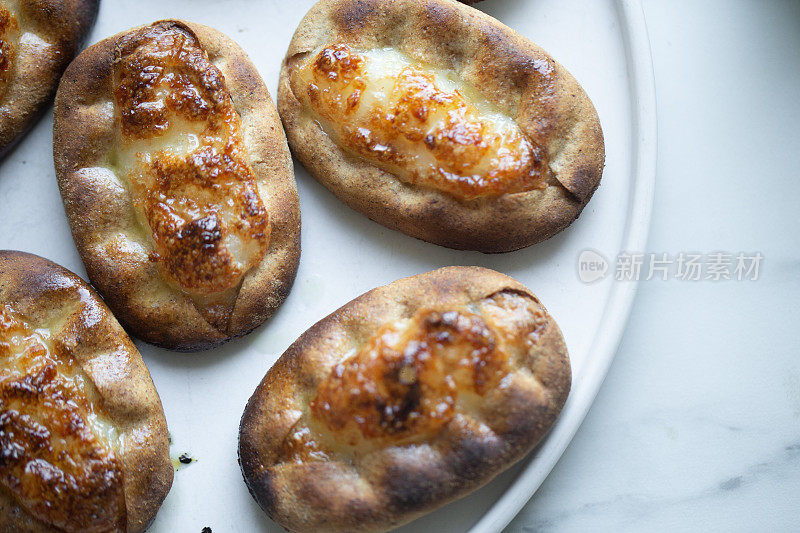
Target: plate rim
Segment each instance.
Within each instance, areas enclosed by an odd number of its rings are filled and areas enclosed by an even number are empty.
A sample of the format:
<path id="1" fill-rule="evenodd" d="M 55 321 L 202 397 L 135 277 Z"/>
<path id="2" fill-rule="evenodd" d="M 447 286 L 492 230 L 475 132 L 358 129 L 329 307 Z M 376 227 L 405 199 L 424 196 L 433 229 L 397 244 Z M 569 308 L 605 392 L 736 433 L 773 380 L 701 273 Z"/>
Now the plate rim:
<path id="1" fill-rule="evenodd" d="M 526 466 L 484 516 L 469 529 L 469 533 L 494 533 L 502 531 L 531 499 L 554 467 L 575 435 L 592 405 L 614 359 L 626 327 L 638 286 L 638 281 L 614 283 L 599 326 L 591 347 L 592 358 L 577 377 L 579 394 L 571 394 L 558 420 L 537 450 L 535 459 Z M 633 149 L 631 171 L 634 175 L 628 217 L 629 223 L 623 235 L 621 250 L 642 252 L 646 247 L 651 220 L 656 174 L 657 152 L 657 126 L 655 80 L 649 36 L 641 0 L 615 0 L 618 15 L 624 23 L 621 29 L 629 73 L 629 85 L 634 99 L 631 103 Z"/>

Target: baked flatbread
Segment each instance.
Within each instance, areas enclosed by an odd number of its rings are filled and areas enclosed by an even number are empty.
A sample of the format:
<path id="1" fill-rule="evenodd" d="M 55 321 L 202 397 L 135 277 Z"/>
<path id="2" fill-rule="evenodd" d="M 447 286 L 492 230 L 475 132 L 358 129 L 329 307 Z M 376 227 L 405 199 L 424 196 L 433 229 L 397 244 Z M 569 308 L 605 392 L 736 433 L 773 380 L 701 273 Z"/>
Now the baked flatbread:
<path id="1" fill-rule="evenodd" d="M 528 453 L 553 424 L 567 398 L 571 378 L 567 350 L 558 326 L 531 292 L 518 282 L 498 272 L 476 267 L 450 267 L 400 280 L 362 295 L 311 327 L 287 350 L 267 374 L 247 404 L 240 426 L 239 457 L 244 477 L 252 495 L 269 516 L 291 531 L 381 531 L 400 525 L 480 487 Z"/>
<path id="2" fill-rule="evenodd" d="M 420 239 L 448 247 L 489 252 L 505 252 L 525 247 L 553 236 L 576 219 L 600 183 L 604 161 L 603 135 L 595 108 L 576 80 L 543 50 L 492 17 L 451 0 L 320 0 L 302 20 L 289 46 L 282 68 L 278 94 L 278 106 L 293 153 L 315 178 L 349 206 L 381 224 Z"/>
<path id="3" fill-rule="evenodd" d="M 260 76 L 243 51 L 231 39 L 208 27 L 169 19 L 116 35 L 85 50 L 66 71 L 56 99 L 54 152 L 58 180 L 74 239 L 92 282 L 127 329 L 146 341 L 168 348 L 187 351 L 208 348 L 247 333 L 265 321 L 286 298 L 294 279 L 300 254 L 300 215 L 291 159 L 277 112 Z"/>
<path id="4" fill-rule="evenodd" d="M 69 63 L 74 58 L 95 20 L 100 0 L 1 0 L 0 5 L 0 156 L 8 151 L 24 132 L 28 130 L 51 100 L 56 90 L 60 76 Z"/>
<path id="5" fill-rule="evenodd" d="M 161 403 L 149 373 L 133 343 L 96 293 L 76 275 L 41 257 L 21 252 L 0 251 L 0 453 L 0 531 L 33 533 L 58 532 L 143 531 L 154 518 L 171 485 L 174 473 L 169 458 L 168 432 Z"/>

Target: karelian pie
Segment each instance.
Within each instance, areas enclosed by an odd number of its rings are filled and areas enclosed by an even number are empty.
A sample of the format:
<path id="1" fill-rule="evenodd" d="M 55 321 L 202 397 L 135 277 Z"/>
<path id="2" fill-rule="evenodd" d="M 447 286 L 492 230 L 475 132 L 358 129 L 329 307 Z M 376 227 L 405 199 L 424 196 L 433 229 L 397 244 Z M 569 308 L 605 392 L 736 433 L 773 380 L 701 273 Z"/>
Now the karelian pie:
<path id="1" fill-rule="evenodd" d="M 96 293 L 75 274 L 43 258 L 22 252 L 0 251 L 0 458 L 0 531 L 33 533 L 56 532 L 141 532 L 151 523 L 170 488 L 174 476 L 169 457 L 168 432 L 161 403 L 149 373 L 133 343 Z"/>
<path id="2" fill-rule="evenodd" d="M 169 19 L 119 34 L 95 45 L 80 54 L 65 73 L 56 98 L 54 148 L 56 172 L 73 236 L 92 282 L 129 331 L 148 342 L 176 350 L 188 351 L 208 348 L 249 332 L 265 321 L 286 298 L 294 279 L 300 255 L 300 215 L 292 161 L 278 114 L 260 75 L 240 47 L 214 28 Z"/>
<path id="3" fill-rule="evenodd" d="M 531 292 L 520 283 L 498 272 L 476 267 L 449 267 L 401 280 L 366 293 L 311 327 L 287 350 L 267 374 L 247 404 L 240 426 L 239 461 L 249 490 L 266 513 L 291 532 L 380 531 L 400 525 L 480 487 L 529 452 L 554 423 L 569 393 L 571 374 L 566 347 L 558 326 Z"/>
<path id="4" fill-rule="evenodd" d="M 0 0 L 0 155 L 9 150 L 24 132 L 28 130 L 51 100 L 56 90 L 60 76 L 77 53 L 82 43 L 92 26 L 98 12 L 99 0 Z"/>
<path id="5" fill-rule="evenodd" d="M 553 236 L 576 219 L 600 183 L 604 160 L 604 142 L 599 120 L 592 103 L 576 80 L 543 50 L 488 15 L 451 0 L 321 0 L 302 20 L 291 42 L 283 64 L 278 91 L 278 106 L 293 153 L 315 178 L 349 206 L 381 224 L 420 239 L 448 247 L 502 253 L 522 248 Z"/>

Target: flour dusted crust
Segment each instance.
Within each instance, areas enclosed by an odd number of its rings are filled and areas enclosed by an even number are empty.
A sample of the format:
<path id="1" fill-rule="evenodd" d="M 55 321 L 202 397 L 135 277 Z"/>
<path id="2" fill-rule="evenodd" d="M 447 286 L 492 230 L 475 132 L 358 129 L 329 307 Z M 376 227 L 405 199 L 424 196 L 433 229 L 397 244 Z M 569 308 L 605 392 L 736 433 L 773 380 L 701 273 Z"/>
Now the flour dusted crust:
<path id="1" fill-rule="evenodd" d="M 172 483 L 173 472 L 169 457 L 167 428 L 160 400 L 139 353 L 115 318 L 93 290 L 73 273 L 41 257 L 16 251 L 0 251 L 0 449 L 3 459 L 0 469 L 0 530 L 20 532 L 143 531 L 154 518 Z"/>
<path id="2" fill-rule="evenodd" d="M 3 0 L 0 4 L 0 154 L 5 153 L 24 132 L 30 128 L 54 94 L 61 74 L 78 51 L 82 42 L 91 28 L 98 10 L 99 0 Z"/>
<path id="3" fill-rule="evenodd" d="M 277 111 L 260 76 L 244 52 L 233 41 L 213 29 L 188 22 L 167 20 L 125 32 L 84 50 L 65 73 L 56 98 L 54 148 L 57 175 L 72 233 L 93 284 L 129 331 L 149 342 L 181 351 L 205 349 L 249 332 L 266 320 L 288 295 L 297 269 L 300 250 L 300 214 L 291 158 Z M 165 86 L 169 97 L 161 98 Z"/>
<path id="4" fill-rule="evenodd" d="M 243 474 L 252 495 L 269 516 L 291 531 L 381 531 L 400 525 L 478 488 L 528 453 L 553 424 L 567 397 L 571 381 L 568 354 L 558 326 L 527 287 L 501 273 L 477 267 L 449 267 L 397 281 L 364 294 L 311 327 L 277 360 L 248 402 L 240 426 L 239 457 Z"/>
<path id="5" fill-rule="evenodd" d="M 314 177 L 348 205 L 383 225 L 421 239 L 453 248 L 503 252 L 525 247 L 550 237 L 567 227 L 579 214 L 599 184 L 604 162 L 603 136 L 594 106 L 574 78 L 544 51 L 498 21 L 478 11 L 449 0 L 323 0 L 315 5 L 301 22 L 289 46 L 280 77 L 278 106 L 292 151 Z M 506 193 L 496 190 L 475 198 L 459 197 L 442 190 L 397 177 L 396 169 L 408 168 L 407 162 L 399 159 L 385 165 L 375 160 L 392 153 L 391 143 L 369 137 L 370 128 L 353 127 L 352 135 L 364 150 L 343 150 L 310 103 L 308 88 L 297 83 L 297 76 L 319 54 L 343 44 L 355 53 L 389 49 L 402 54 L 422 69 L 429 68 L 454 73 L 459 83 L 479 94 L 476 98 L 512 120 L 535 148 L 534 163 L 542 167 L 533 171 L 542 181 L 532 180 L 527 188 Z M 404 134 L 420 146 L 442 146 L 450 151 L 448 173 L 466 160 L 465 156 L 492 139 L 480 134 L 478 121 L 455 123 L 441 135 L 425 137 L 426 117 L 451 92 L 440 84 L 440 93 L 418 86 L 416 109 L 383 108 L 379 111 L 363 113 L 369 118 L 386 117 L 384 123 L 395 129 L 395 141 Z M 334 85 L 344 78 L 336 63 L 322 73 Z M 469 174 L 455 180 L 464 184 L 475 180 Z M 362 156 L 365 149 L 377 156 L 371 160 Z M 420 104 L 420 94 L 429 96 Z"/>

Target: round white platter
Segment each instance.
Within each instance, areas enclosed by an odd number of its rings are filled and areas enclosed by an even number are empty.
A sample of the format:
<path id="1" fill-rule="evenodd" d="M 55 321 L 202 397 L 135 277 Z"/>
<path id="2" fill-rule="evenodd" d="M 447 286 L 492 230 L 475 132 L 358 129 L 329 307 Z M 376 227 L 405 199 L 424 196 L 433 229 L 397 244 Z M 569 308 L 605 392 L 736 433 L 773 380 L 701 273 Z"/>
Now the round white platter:
<path id="1" fill-rule="evenodd" d="M 486 0 L 478 6 L 543 47 L 577 77 L 596 105 L 604 130 L 607 154 L 603 183 L 581 217 L 567 230 L 544 244 L 510 254 L 492 255 L 448 250 L 389 231 L 344 206 L 296 164 L 303 222 L 301 264 L 293 291 L 279 311 L 266 325 L 245 338 L 209 352 L 188 355 L 171 353 L 137 342 L 161 396 L 173 440 L 172 456 L 188 453 L 198 461 L 177 471 L 174 485 L 150 531 L 156 532 L 199 532 L 207 525 L 216 533 L 282 530 L 263 514 L 247 492 L 236 458 L 238 423 L 246 401 L 271 364 L 308 327 L 362 292 L 397 279 L 448 265 L 479 265 L 495 269 L 521 280 L 537 294 L 561 326 L 569 347 L 573 371 L 573 389 L 556 426 L 531 455 L 482 489 L 400 529 L 404 531 L 452 531 L 493 532 L 502 530 L 540 486 L 578 429 L 609 368 L 624 329 L 636 288 L 635 283 L 614 281 L 614 259 L 619 252 L 644 250 L 650 216 L 655 169 L 656 127 L 652 64 L 644 19 L 639 0 Z M 213 26 L 231 36 L 249 53 L 274 95 L 281 61 L 294 28 L 315 0 L 104 0 L 90 43 L 137 25 L 164 18 L 183 18 Z M 85 272 L 73 244 L 59 196 L 52 163 L 52 120 L 50 112 L 0 165 L 0 249 L 16 249 L 36 253 L 64 265 L 85 278 Z M 589 248 L 609 259 L 608 277 L 593 284 L 582 284 L 577 273 L 579 254 Z"/>

